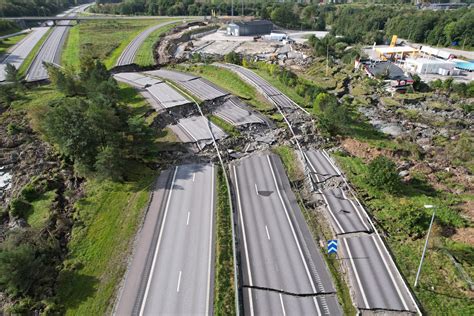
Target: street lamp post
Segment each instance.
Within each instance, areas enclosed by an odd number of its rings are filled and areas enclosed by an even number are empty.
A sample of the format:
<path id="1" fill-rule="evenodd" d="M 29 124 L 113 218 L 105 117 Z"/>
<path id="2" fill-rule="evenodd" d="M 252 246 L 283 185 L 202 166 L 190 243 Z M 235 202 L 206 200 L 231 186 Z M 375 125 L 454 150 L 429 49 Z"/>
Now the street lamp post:
<path id="1" fill-rule="evenodd" d="M 424 205 L 425 208 L 429 209 L 433 208 L 433 213 L 430 224 L 426 239 L 420 262 L 417 273 L 414 285 L 415 289 L 416 288 L 418 283 L 419 278 L 423 262 L 425 256 L 428 243 L 430 234 L 434 220 L 435 214 L 435 207 L 432 205 Z"/>

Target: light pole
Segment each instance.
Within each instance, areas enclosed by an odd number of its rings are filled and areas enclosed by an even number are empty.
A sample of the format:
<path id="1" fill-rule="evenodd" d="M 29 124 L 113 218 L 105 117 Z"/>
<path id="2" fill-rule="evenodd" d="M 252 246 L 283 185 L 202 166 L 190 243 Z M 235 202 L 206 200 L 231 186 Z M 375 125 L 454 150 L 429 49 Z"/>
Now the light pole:
<path id="1" fill-rule="evenodd" d="M 425 205 L 423 206 L 427 209 L 429 209 L 433 208 L 433 213 L 430 224 L 426 239 L 422 255 L 418 269 L 414 285 L 415 289 L 417 286 L 418 282 L 422 266 L 426 251 L 429 239 L 430 234 L 432 227 L 435 215 L 435 207 L 432 205 Z"/>

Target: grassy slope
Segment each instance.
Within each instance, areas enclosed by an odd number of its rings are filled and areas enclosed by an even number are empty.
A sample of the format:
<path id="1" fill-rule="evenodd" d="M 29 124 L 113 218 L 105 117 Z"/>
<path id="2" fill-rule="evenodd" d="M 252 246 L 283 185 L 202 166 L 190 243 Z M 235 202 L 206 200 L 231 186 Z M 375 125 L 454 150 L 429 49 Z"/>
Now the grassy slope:
<path id="1" fill-rule="evenodd" d="M 70 254 L 65 264 L 65 268 L 61 273 L 58 290 L 60 299 L 67 309 L 67 315 L 102 315 L 109 311 L 118 285 L 126 269 L 126 261 L 129 254 L 132 241 L 142 217 L 149 195 L 149 191 L 156 173 L 142 166 L 132 170 L 130 180 L 124 183 L 116 183 L 91 180 L 87 183 L 86 189 L 87 197 L 79 201 L 76 205 L 76 224 L 73 229 L 72 238 L 69 244 Z"/>
<path id="2" fill-rule="evenodd" d="M 148 27 L 166 21 L 166 19 L 161 19 L 157 20 L 128 20 L 106 21 L 93 21 L 83 22 L 77 25 L 72 28 L 64 49 L 62 57 L 62 63 L 78 68 L 81 55 L 89 54 L 102 60 L 108 68 L 113 67 L 117 59 L 129 43 L 141 32 Z"/>
<path id="3" fill-rule="evenodd" d="M 29 34 L 22 34 L 20 35 L 19 35 L 5 39 L 0 41 L 0 55 L 3 54 L 7 53 L 8 49 L 12 47 L 12 46 L 16 44 L 28 35 Z"/>
<path id="4" fill-rule="evenodd" d="M 405 185 L 400 195 L 392 195 L 369 186 L 364 175 L 367 171 L 367 166 L 358 158 L 336 156 L 338 163 L 347 174 L 351 181 L 366 198 L 366 205 L 378 222 L 389 234 L 387 240 L 399 267 L 411 286 L 414 282 L 424 239 L 413 239 L 407 236 L 403 224 L 394 219 L 394 214 L 404 205 L 412 203 L 423 209 L 423 204 L 433 204 L 438 206 L 437 220 L 424 263 L 419 286 L 415 291 L 426 312 L 434 314 L 439 313 L 449 313 L 457 315 L 464 315 L 471 314 L 474 309 L 474 301 L 465 281 L 461 277 L 445 252 L 453 254 L 470 276 L 474 279 L 474 247 L 442 237 L 440 222 L 452 222 L 457 227 L 463 226 L 463 221 L 453 208 L 457 198 L 440 192 L 436 193 L 426 192 L 427 188 L 422 184 Z"/>
<path id="5" fill-rule="evenodd" d="M 35 46 L 28 55 L 19 69 L 19 73 L 22 75 L 26 75 L 26 72 L 30 66 L 38 52 L 42 45 L 46 40 L 49 36 L 53 29 L 54 28 L 50 28 L 37 44 Z"/>
<path id="6" fill-rule="evenodd" d="M 216 252 L 215 275 L 214 315 L 236 315 L 234 298 L 235 290 L 233 259 L 231 217 L 231 212 L 228 195 L 228 188 L 225 182 L 222 169 L 219 169 L 218 176 L 218 199 L 216 221 Z"/>
<path id="7" fill-rule="evenodd" d="M 229 70 L 211 65 L 194 65 L 190 67 L 178 67 L 178 69 L 192 73 L 200 76 L 231 92 L 231 93 L 240 97 L 260 111 L 265 112 L 275 108 L 257 92 L 256 89 L 251 86 L 244 81 L 236 74 Z"/>
<path id="8" fill-rule="evenodd" d="M 32 202 L 32 210 L 27 219 L 28 224 L 35 228 L 42 228 L 48 219 L 50 215 L 50 208 L 57 194 L 53 191 L 48 191 L 40 196 L 39 198 Z"/>
<path id="9" fill-rule="evenodd" d="M 177 22 L 160 28 L 151 33 L 149 37 L 144 41 L 137 52 L 135 59 L 135 63 L 141 66 L 149 66 L 155 64 L 153 56 L 153 48 L 154 44 L 158 41 L 159 37 L 167 32 L 177 25 L 178 25 L 182 22 Z"/>

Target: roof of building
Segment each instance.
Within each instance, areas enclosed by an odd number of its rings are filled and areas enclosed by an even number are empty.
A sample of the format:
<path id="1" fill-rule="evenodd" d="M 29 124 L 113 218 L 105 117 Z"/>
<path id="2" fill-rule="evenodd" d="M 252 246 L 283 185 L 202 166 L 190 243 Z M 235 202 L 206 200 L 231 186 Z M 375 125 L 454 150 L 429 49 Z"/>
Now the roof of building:
<path id="1" fill-rule="evenodd" d="M 380 47 L 375 47 L 375 50 L 380 53 L 382 54 L 399 53 L 410 53 L 419 51 L 418 49 L 410 47 L 411 46 L 396 46 L 392 47 L 388 46 L 382 47 L 378 46 Z"/>
<path id="2" fill-rule="evenodd" d="M 405 74 L 405 73 L 402 69 L 391 62 L 373 62 L 371 63 L 365 63 L 367 71 L 369 71 L 372 75 L 376 76 L 378 75 L 382 75 L 388 71 L 388 79 L 393 80 L 412 80 L 411 76 Z"/>
<path id="3" fill-rule="evenodd" d="M 240 26 L 259 26 L 268 25 L 272 25 L 274 24 L 270 21 L 266 20 L 254 20 L 252 21 L 248 21 L 234 22 L 233 24 Z"/>
<path id="4" fill-rule="evenodd" d="M 433 59 L 420 57 L 418 58 L 408 58 L 405 60 L 407 63 L 422 64 L 428 64 L 447 65 L 454 65 L 454 62 L 449 61 L 445 60 L 437 59 Z"/>

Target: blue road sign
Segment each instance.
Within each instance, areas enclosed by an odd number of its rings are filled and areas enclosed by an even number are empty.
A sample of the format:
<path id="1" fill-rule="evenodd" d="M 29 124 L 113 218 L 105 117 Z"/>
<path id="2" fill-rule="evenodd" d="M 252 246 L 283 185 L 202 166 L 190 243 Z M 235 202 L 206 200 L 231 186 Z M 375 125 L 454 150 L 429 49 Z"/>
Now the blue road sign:
<path id="1" fill-rule="evenodd" d="M 337 253 L 338 241 L 339 240 L 329 240 L 328 243 L 328 247 L 327 245 L 328 250 L 328 254 L 335 253 Z"/>

